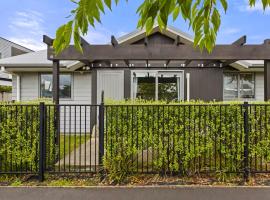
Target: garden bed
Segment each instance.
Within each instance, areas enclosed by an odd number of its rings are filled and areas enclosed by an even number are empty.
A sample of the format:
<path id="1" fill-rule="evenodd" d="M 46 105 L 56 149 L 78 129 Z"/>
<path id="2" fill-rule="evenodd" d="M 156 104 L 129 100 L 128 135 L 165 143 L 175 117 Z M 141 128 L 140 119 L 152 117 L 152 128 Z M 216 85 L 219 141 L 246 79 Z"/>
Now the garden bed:
<path id="1" fill-rule="evenodd" d="M 243 179 L 236 176 L 229 176 L 222 180 L 216 176 L 204 175 L 188 177 L 171 176 L 149 175 L 145 175 L 131 176 L 127 177 L 126 181 L 121 184 L 116 184 L 112 182 L 107 179 L 101 180 L 98 175 L 88 174 L 83 175 L 73 174 L 65 174 L 61 175 L 47 175 L 44 182 L 39 182 L 37 177 L 28 175 L 26 176 L 8 176 L 8 175 L 0 177 L 0 186 L 117 186 L 165 186 L 202 186 L 270 186 L 270 175 L 265 174 L 261 174 L 255 175 L 250 178 L 248 182 L 244 182 Z"/>

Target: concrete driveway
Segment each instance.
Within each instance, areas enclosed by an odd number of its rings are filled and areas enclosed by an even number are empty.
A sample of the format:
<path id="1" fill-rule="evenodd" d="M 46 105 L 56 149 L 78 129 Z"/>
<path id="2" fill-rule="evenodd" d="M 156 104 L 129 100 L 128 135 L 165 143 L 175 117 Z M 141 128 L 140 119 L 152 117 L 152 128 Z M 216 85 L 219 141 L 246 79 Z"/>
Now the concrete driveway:
<path id="1" fill-rule="evenodd" d="M 215 187 L 207 186 L 205 187 L 191 186 L 184 187 L 162 186 L 160 187 L 83 187 L 78 187 L 77 188 L 71 187 L 0 187 L 0 200 L 66 200 L 136 200 L 169 200 L 173 199 L 182 200 L 254 200 L 270 200 L 270 187 Z"/>

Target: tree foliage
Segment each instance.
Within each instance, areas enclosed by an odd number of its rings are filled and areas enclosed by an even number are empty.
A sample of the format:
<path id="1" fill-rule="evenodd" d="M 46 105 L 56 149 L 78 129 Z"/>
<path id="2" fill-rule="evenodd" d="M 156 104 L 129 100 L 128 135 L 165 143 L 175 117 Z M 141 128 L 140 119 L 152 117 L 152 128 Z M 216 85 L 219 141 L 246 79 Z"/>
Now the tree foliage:
<path id="1" fill-rule="evenodd" d="M 183 18 L 187 22 L 194 33 L 194 46 L 198 46 L 202 50 L 207 49 L 210 53 L 215 44 L 217 35 L 221 22 L 221 12 L 227 12 L 228 8 L 228 0 L 144 0 L 137 10 L 140 17 L 138 23 L 138 28 L 145 28 L 147 33 L 150 34 L 155 23 L 158 23 L 161 30 L 166 29 L 169 17 L 172 16 L 174 21 L 179 18 Z M 71 20 L 58 28 L 53 46 L 57 54 L 66 48 L 71 43 L 71 37 L 73 37 L 75 47 L 82 52 L 82 48 L 80 42 L 80 35 L 84 35 L 87 34 L 89 26 L 95 27 L 96 23 L 101 23 L 101 14 L 105 14 L 105 8 L 112 10 L 112 4 L 118 4 L 120 0 L 69 0 L 76 4 L 76 8 L 72 10 L 70 16 Z M 263 6 L 263 10 L 270 6 L 270 0 L 249 0 L 249 5 L 252 7 L 261 2 Z"/>

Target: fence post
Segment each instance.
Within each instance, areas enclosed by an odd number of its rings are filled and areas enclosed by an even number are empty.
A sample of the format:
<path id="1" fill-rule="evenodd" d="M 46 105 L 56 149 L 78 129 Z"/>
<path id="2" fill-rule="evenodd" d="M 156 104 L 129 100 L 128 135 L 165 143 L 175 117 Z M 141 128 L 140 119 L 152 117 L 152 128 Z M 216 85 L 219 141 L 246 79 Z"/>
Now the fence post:
<path id="1" fill-rule="evenodd" d="M 40 128 L 39 149 L 39 181 L 41 181 L 41 183 L 44 179 L 44 169 L 45 151 L 45 106 L 44 102 L 40 102 L 39 107 L 39 111 L 40 115 L 39 119 L 40 123 Z"/>
<path id="2" fill-rule="evenodd" d="M 248 102 L 244 102 L 244 180 L 248 182 L 250 170 L 249 167 L 249 106 Z"/>
<path id="3" fill-rule="evenodd" d="M 102 165 L 103 164 L 102 159 L 103 161 L 104 151 L 104 91 L 102 91 L 101 98 L 101 103 L 99 107 L 99 165 Z"/>

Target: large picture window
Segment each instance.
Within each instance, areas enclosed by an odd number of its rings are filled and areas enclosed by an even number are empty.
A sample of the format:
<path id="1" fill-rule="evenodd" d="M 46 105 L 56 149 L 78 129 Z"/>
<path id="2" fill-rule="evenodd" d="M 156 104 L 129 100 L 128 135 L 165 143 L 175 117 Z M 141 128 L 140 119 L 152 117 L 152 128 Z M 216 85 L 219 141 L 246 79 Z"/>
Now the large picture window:
<path id="1" fill-rule="evenodd" d="M 71 98 L 71 74 L 60 74 L 59 85 L 59 97 L 64 99 L 68 99 Z M 51 98 L 52 96 L 52 74 L 41 74 L 40 79 L 40 96 L 44 98 Z"/>
<path id="2" fill-rule="evenodd" d="M 183 90 L 181 94 L 181 90 L 182 84 L 181 85 L 182 72 L 153 72 L 149 71 L 151 72 L 134 72 L 133 75 L 133 98 L 135 98 L 147 100 L 156 100 L 175 101 L 182 100 L 183 98 Z"/>
<path id="3" fill-rule="evenodd" d="M 254 74 L 252 73 L 225 73 L 224 76 L 224 91 L 223 89 L 224 100 L 244 99 L 251 99 L 255 98 L 255 81 Z"/>

